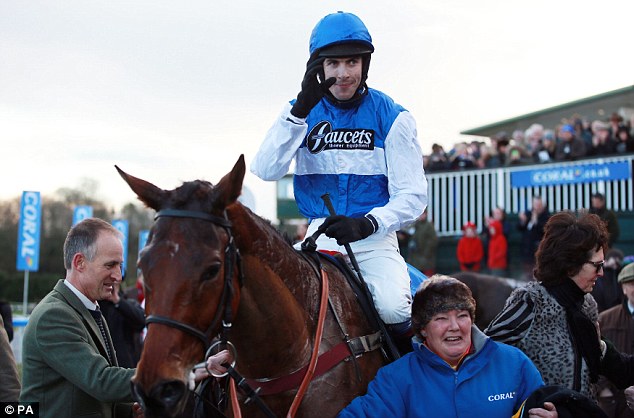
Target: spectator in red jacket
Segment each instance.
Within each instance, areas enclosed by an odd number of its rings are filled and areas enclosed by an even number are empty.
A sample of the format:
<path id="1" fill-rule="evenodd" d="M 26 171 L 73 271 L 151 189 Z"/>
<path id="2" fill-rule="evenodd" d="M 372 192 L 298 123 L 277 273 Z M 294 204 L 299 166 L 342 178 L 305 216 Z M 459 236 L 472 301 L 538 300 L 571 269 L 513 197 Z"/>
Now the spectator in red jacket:
<path id="1" fill-rule="evenodd" d="M 508 249 L 507 240 L 503 232 L 503 224 L 498 220 L 490 219 L 488 223 L 489 234 L 488 251 L 488 256 L 487 265 L 492 275 L 501 277 L 505 277 L 507 273 L 507 255 Z"/>
<path id="2" fill-rule="evenodd" d="M 476 231 L 476 225 L 469 221 L 463 227 L 463 235 L 458 242 L 457 251 L 457 257 L 462 271 L 480 271 L 482 261 L 484 254 L 482 242 Z"/>

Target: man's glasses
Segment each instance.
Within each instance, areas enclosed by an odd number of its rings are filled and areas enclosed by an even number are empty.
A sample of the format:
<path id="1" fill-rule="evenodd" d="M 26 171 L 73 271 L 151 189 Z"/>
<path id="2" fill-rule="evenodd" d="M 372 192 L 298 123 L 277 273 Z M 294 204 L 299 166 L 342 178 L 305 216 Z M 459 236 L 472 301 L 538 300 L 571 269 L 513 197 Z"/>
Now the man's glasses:
<path id="1" fill-rule="evenodd" d="M 603 267 L 604 269 L 605 260 L 603 260 L 595 262 L 591 261 L 586 261 L 587 264 L 590 264 L 594 266 L 596 270 L 596 273 L 600 273 L 599 272 Z"/>

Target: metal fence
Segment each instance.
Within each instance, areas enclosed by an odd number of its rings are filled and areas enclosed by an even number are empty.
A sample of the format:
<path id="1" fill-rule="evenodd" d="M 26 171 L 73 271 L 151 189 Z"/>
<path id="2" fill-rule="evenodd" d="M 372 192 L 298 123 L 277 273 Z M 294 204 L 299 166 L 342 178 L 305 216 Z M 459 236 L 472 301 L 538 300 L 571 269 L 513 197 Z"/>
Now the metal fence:
<path id="1" fill-rule="evenodd" d="M 574 162 L 528 165 L 491 169 L 465 170 L 460 171 L 428 173 L 429 195 L 428 210 L 439 236 L 449 236 L 461 234 L 461 226 L 468 221 L 476 222 L 480 232 L 484 221 L 494 207 L 500 206 L 508 213 L 515 214 L 530 208 L 530 203 L 534 195 L 541 195 L 551 212 L 589 208 L 592 194 L 599 192 L 605 195 L 607 207 L 615 211 L 634 211 L 634 204 L 632 174 L 632 163 L 634 155 L 623 155 L 616 157 L 578 160 Z"/>

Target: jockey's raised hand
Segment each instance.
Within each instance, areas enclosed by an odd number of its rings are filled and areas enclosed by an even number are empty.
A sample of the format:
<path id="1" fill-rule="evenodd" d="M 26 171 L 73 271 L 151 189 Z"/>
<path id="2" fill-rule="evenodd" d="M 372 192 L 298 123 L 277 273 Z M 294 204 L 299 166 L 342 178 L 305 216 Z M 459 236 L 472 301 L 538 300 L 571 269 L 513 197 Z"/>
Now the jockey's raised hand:
<path id="1" fill-rule="evenodd" d="M 330 87 L 336 82 L 336 78 L 332 77 L 326 80 L 324 79 L 323 65 L 325 58 L 320 58 L 307 62 L 307 68 L 301 86 L 301 90 L 290 112 L 294 116 L 305 119 L 310 112 L 324 96 Z M 317 77 L 320 76 L 321 80 Z"/>

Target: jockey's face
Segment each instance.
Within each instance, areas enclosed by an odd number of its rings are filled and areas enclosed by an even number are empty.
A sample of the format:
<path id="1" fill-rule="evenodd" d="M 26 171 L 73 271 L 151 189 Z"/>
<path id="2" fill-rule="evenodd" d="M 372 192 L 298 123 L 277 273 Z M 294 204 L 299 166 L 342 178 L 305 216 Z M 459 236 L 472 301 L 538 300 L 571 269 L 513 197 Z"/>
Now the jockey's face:
<path id="1" fill-rule="evenodd" d="M 343 101 L 351 99 L 355 94 L 359 88 L 361 82 L 362 72 L 362 56 L 355 57 L 335 58 L 326 58 L 323 63 L 325 80 L 334 77 L 337 81 L 329 89 L 332 95 L 338 100 Z"/>

